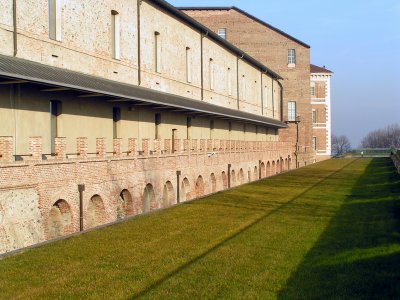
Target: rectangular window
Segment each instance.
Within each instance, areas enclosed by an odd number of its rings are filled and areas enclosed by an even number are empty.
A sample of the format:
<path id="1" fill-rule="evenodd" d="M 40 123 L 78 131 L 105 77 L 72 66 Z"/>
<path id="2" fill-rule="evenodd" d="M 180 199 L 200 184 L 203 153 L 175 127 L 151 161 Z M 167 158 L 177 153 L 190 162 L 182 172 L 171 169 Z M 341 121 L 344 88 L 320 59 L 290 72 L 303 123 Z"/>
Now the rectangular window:
<path id="1" fill-rule="evenodd" d="M 218 31 L 218 35 L 222 38 L 226 40 L 226 28 L 219 28 Z"/>
<path id="2" fill-rule="evenodd" d="M 187 82 L 190 83 L 192 82 L 192 56 L 191 49 L 188 47 L 186 47 L 186 72 Z"/>
<path id="3" fill-rule="evenodd" d="M 209 72 L 210 88 L 212 90 L 214 90 L 214 62 L 212 58 L 210 58 L 209 63 Z"/>
<path id="4" fill-rule="evenodd" d="M 230 68 L 228 68 L 227 73 L 227 83 L 228 95 L 231 96 L 232 94 L 232 73 Z"/>
<path id="5" fill-rule="evenodd" d="M 118 138 L 119 136 L 119 125 L 121 118 L 121 109 L 118 107 L 114 107 L 113 110 L 113 138 Z"/>
<path id="6" fill-rule="evenodd" d="M 314 137 L 312 139 L 312 146 L 313 150 L 315 150 L 316 152 L 317 148 L 317 139 L 318 138 Z"/>
<path id="7" fill-rule="evenodd" d="M 296 64 L 296 54 L 295 49 L 288 49 L 288 63 L 289 65 L 293 65 Z"/>
<path id="8" fill-rule="evenodd" d="M 120 59 L 120 17 L 118 12 L 114 10 L 111 11 L 112 23 L 112 54 L 114 59 Z"/>
<path id="9" fill-rule="evenodd" d="M 61 0 L 49 0 L 49 6 L 48 4 L 49 14 L 49 38 L 57 41 L 61 41 Z"/>
<path id="10" fill-rule="evenodd" d="M 312 121 L 314 124 L 317 123 L 317 112 L 318 111 L 314 110 L 312 112 Z"/>
<path id="11" fill-rule="evenodd" d="M 50 126 L 51 146 L 51 152 L 55 154 L 55 138 L 58 137 L 59 123 L 59 117 L 61 113 L 61 102 L 52 100 L 50 102 Z"/>
<path id="12" fill-rule="evenodd" d="M 310 94 L 311 96 L 315 96 L 315 82 L 312 82 L 310 88 Z"/>
<path id="13" fill-rule="evenodd" d="M 161 41 L 160 33 L 155 31 L 155 70 L 157 73 L 161 73 L 161 46 L 162 48 Z"/>
<path id="14" fill-rule="evenodd" d="M 156 113 L 155 116 L 155 139 L 160 139 L 161 119 L 161 115 L 160 113 Z"/>
<path id="15" fill-rule="evenodd" d="M 288 104 L 288 121 L 296 121 L 296 102 L 294 101 L 289 101 Z"/>

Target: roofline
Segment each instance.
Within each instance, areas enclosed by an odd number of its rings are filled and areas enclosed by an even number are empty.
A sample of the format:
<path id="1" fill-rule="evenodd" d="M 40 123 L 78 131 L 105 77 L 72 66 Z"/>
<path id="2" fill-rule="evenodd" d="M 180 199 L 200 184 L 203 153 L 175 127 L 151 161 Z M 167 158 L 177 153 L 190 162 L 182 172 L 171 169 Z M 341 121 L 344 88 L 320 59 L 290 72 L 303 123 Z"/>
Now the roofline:
<path id="1" fill-rule="evenodd" d="M 262 20 L 235 6 L 229 6 L 213 7 L 207 6 L 209 7 L 178 7 L 178 9 L 183 10 L 235 10 L 243 14 L 257 22 L 269 28 L 286 37 L 307 48 L 312 48 L 307 44 L 294 37 L 283 31 Z"/>
<path id="2" fill-rule="evenodd" d="M 153 105 L 170 107 L 187 110 L 193 112 L 204 113 L 208 115 L 227 117 L 233 121 L 244 122 L 275 128 L 285 128 L 288 126 L 279 120 L 217 105 L 181 96 L 153 90 L 139 86 L 120 82 L 74 71 L 55 67 L 24 59 L 8 56 L 0 55 L 0 76 L 25 80 L 35 83 L 68 88 L 81 91 L 100 94 L 123 99 L 134 102 L 144 102 Z"/>
<path id="3" fill-rule="evenodd" d="M 284 80 L 280 75 L 258 61 L 252 57 L 242 50 L 238 48 L 226 40 L 221 38 L 220 36 L 210 29 L 186 14 L 180 10 L 164 0 L 144 0 L 159 6 L 169 12 L 176 17 L 184 21 L 199 30 L 207 36 L 219 44 L 228 49 L 242 59 L 246 61 L 250 64 L 258 68 L 260 71 L 265 73 L 278 80 Z"/>
<path id="4" fill-rule="evenodd" d="M 310 74 L 333 74 L 334 72 L 323 67 L 318 66 L 314 64 L 310 64 Z M 317 72 L 311 72 L 311 68 L 314 67 L 315 67 L 319 69 L 323 70 L 325 71 Z"/>

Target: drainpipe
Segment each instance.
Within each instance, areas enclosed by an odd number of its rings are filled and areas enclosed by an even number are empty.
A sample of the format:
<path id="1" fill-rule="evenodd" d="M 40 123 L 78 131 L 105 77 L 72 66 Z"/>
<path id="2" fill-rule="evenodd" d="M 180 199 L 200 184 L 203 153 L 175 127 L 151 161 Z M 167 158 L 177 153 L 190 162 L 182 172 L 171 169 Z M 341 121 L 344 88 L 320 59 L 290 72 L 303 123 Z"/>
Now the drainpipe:
<path id="1" fill-rule="evenodd" d="M 80 231 L 83 231 L 83 193 L 85 190 L 85 185 L 83 184 L 78 184 L 79 198 L 79 205 L 80 223 Z"/>
<path id="2" fill-rule="evenodd" d="M 18 49 L 17 40 L 17 7 L 16 0 L 13 0 L 13 45 L 14 51 L 13 53 L 14 57 L 17 56 Z"/>
<path id="3" fill-rule="evenodd" d="M 137 55 L 138 57 L 138 84 L 140 87 L 141 83 L 141 27 L 140 29 L 141 23 L 141 16 L 140 9 L 142 1 L 143 0 L 138 0 L 137 3 L 137 31 L 138 51 Z"/>
<path id="4" fill-rule="evenodd" d="M 281 83 L 277 80 L 277 82 L 280 87 L 280 118 L 282 122 L 283 120 L 283 87 Z"/>
<path id="5" fill-rule="evenodd" d="M 261 165 L 262 161 L 260 159 L 259 162 L 259 179 L 261 179 L 261 173 L 262 173 L 261 169 Z"/>
<path id="6" fill-rule="evenodd" d="M 228 164 L 228 188 L 232 187 L 231 186 L 231 164 Z"/>
<path id="7" fill-rule="evenodd" d="M 177 203 L 180 203 L 180 179 L 181 171 L 176 171 L 177 181 Z"/>

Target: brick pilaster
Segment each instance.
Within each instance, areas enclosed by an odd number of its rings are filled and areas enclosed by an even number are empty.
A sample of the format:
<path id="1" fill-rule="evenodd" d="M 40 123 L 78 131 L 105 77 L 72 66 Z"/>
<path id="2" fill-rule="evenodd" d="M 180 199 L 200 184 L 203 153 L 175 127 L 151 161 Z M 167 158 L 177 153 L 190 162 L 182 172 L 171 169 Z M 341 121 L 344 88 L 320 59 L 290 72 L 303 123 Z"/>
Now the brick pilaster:
<path id="1" fill-rule="evenodd" d="M 14 141 L 13 137 L 7 136 L 9 137 L 0 137 L 0 162 L 7 162 L 5 163 L 13 162 L 14 160 Z"/>
<path id="2" fill-rule="evenodd" d="M 149 154 L 149 139 L 142 139 L 142 151 L 144 156 L 148 156 Z"/>
<path id="3" fill-rule="evenodd" d="M 171 154 L 171 139 L 165 139 L 164 142 L 164 153 L 167 154 Z"/>
<path id="4" fill-rule="evenodd" d="M 79 159 L 86 159 L 88 155 L 88 142 L 87 137 L 78 137 L 77 140 L 77 154 Z"/>
<path id="5" fill-rule="evenodd" d="M 117 138 L 113 139 L 113 156 L 117 158 L 120 158 L 122 155 L 122 139 L 120 138 Z"/>
<path id="6" fill-rule="evenodd" d="M 29 137 L 29 153 L 32 161 L 33 160 L 42 160 L 43 149 L 42 148 L 42 137 Z"/>
<path id="7" fill-rule="evenodd" d="M 129 138 L 128 141 L 128 156 L 136 156 L 136 149 L 137 139 L 135 138 Z"/>
<path id="8" fill-rule="evenodd" d="M 96 138 L 96 157 L 100 158 L 104 158 L 106 155 L 106 142 L 105 138 Z"/>
<path id="9" fill-rule="evenodd" d="M 66 158 L 66 138 L 64 137 L 56 137 L 55 140 L 55 158 L 61 160 Z"/>

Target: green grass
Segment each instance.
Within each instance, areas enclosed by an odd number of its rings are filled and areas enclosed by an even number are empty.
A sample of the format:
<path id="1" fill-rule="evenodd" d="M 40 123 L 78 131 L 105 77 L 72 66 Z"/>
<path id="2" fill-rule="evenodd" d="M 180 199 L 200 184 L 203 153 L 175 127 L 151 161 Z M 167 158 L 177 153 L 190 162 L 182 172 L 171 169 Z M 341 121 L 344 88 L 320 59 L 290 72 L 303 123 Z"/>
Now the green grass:
<path id="1" fill-rule="evenodd" d="M 400 178 L 388 158 L 371 159 L 335 159 L 207 197 L 202 199 L 133 219 L 117 225 L 47 245 L 0 261 L 0 299 L 21 298 L 90 298 L 95 299 L 104 298 L 213 299 L 217 298 L 236 299 L 334 299 L 400 298 Z"/>

